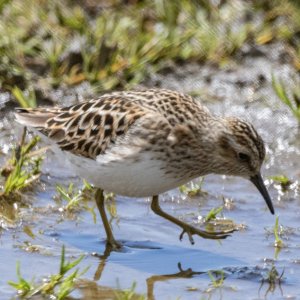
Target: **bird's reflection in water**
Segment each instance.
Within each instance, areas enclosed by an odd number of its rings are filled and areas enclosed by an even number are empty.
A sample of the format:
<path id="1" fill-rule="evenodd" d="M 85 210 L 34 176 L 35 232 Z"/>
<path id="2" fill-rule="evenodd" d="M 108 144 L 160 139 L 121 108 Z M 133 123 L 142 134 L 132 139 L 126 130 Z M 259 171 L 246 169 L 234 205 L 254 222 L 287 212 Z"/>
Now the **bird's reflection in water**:
<path id="1" fill-rule="evenodd" d="M 155 275 L 151 276 L 146 279 L 147 289 L 147 299 L 150 300 L 154 300 L 154 286 L 156 282 L 161 282 L 173 279 L 184 278 L 191 278 L 196 275 L 200 275 L 205 273 L 207 272 L 196 272 L 189 268 L 185 270 L 183 269 L 182 268 L 180 261 L 177 265 L 179 271 L 175 273 L 171 274 Z M 100 261 L 97 269 L 94 275 L 94 279 L 95 281 L 99 281 L 100 280 L 106 264 L 108 258 L 113 250 L 110 246 L 106 246 L 104 253 L 101 255 L 94 255 L 98 257 L 99 257 Z"/>
<path id="2" fill-rule="evenodd" d="M 157 282 L 161 282 L 172 279 L 185 278 L 190 278 L 194 276 L 194 275 L 198 275 L 206 273 L 207 272 L 196 272 L 189 268 L 185 270 L 182 269 L 181 264 L 179 261 L 178 266 L 179 272 L 172 274 L 156 275 L 150 276 L 152 277 L 147 278 L 146 282 L 147 284 L 147 299 L 150 300 L 154 300 L 154 284 Z"/>
<path id="3" fill-rule="evenodd" d="M 185 269 L 182 268 L 181 263 L 177 263 L 178 272 L 172 273 L 172 272 L 165 274 L 153 275 L 145 279 L 146 281 L 146 286 L 147 290 L 145 294 L 147 295 L 146 299 L 151 300 L 155 300 L 155 287 L 156 283 L 175 279 L 186 278 L 191 278 L 205 274 L 210 278 L 208 289 L 202 289 L 202 292 L 207 293 L 207 295 L 212 296 L 216 291 L 220 291 L 220 300 L 222 297 L 222 291 L 229 292 L 236 292 L 235 286 L 224 285 L 223 282 L 220 286 L 215 284 L 218 282 L 217 277 L 214 275 L 214 281 L 209 274 L 218 274 L 218 272 L 221 272 L 224 280 L 227 279 L 228 275 L 235 279 L 244 279 L 257 282 L 258 281 L 262 283 L 258 285 L 258 293 L 259 295 L 264 292 L 266 298 L 269 293 L 274 293 L 277 287 L 282 296 L 283 293 L 281 284 L 283 280 L 283 272 L 278 272 L 273 264 L 267 273 L 265 268 L 257 266 L 253 267 L 249 266 L 249 267 L 242 266 L 225 268 L 217 271 L 207 271 L 207 266 L 204 271 L 195 271 L 191 268 Z M 108 295 L 114 295 L 112 298 L 118 293 L 123 293 L 119 289 L 115 289 L 108 287 L 101 286 L 97 284 L 101 278 L 108 259 L 112 251 L 111 247 L 106 247 L 102 255 L 96 255 L 99 259 L 99 263 L 96 271 L 94 275 L 94 282 L 90 282 L 93 286 L 89 286 L 94 290 L 93 295 L 97 295 L 97 297 L 89 297 L 86 299 L 109 299 Z M 132 245 L 128 248 L 135 248 L 144 249 L 149 247 L 142 245 Z M 91 293 L 87 287 L 86 289 L 86 293 Z M 141 295 L 134 293 L 138 299 Z M 128 249 L 123 249 L 123 251 L 128 251 Z"/>
<path id="4" fill-rule="evenodd" d="M 104 252 L 102 255 L 94 254 L 94 256 L 99 257 L 100 261 L 97 269 L 94 275 L 94 280 L 96 281 L 100 280 L 102 274 L 105 266 L 106 264 L 107 259 L 110 255 L 113 250 L 113 249 L 110 245 L 106 245 Z"/>

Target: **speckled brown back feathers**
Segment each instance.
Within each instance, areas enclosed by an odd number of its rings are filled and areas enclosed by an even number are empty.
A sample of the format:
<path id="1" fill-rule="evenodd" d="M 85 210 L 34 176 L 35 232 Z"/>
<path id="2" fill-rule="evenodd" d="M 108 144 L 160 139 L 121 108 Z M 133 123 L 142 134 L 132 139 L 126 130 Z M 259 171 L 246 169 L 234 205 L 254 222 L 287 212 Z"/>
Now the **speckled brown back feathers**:
<path id="1" fill-rule="evenodd" d="M 103 153 L 110 144 L 115 142 L 116 138 L 126 133 L 129 127 L 139 118 L 146 113 L 137 106 L 130 102 L 120 105 L 120 98 L 103 97 L 98 100 L 93 100 L 79 105 L 71 106 L 68 111 L 60 113 L 47 121 L 44 131 L 46 131 L 49 138 L 55 139 L 57 143 L 62 150 L 69 151 L 75 154 L 95 159 L 99 154 Z"/>
<path id="2" fill-rule="evenodd" d="M 44 108 L 20 110 L 18 114 L 27 115 L 29 119 L 39 116 L 43 120 L 43 115 L 47 116 L 43 124 L 39 124 L 35 127 L 47 136 L 56 142 L 62 150 L 69 151 L 75 154 L 95 159 L 99 154 L 104 153 L 108 146 L 115 142 L 118 138 L 126 133 L 130 127 L 137 120 L 145 115 L 154 113 L 164 117 L 171 127 L 202 116 L 208 113 L 201 109 L 201 105 L 197 103 L 190 97 L 173 91 L 151 89 L 153 90 L 117 92 L 103 95 L 100 98 L 63 108 L 46 109 Z"/>

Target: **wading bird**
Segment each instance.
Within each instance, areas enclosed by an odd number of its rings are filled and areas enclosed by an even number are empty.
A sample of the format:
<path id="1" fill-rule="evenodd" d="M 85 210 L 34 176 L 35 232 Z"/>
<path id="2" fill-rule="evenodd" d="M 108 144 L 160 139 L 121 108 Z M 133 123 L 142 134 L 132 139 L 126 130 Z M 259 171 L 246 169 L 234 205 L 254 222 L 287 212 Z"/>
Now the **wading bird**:
<path id="1" fill-rule="evenodd" d="M 166 213 L 160 208 L 158 195 L 183 184 L 197 177 L 212 173 L 239 176 L 251 180 L 264 198 L 272 214 L 274 214 L 274 208 L 261 176 L 260 171 L 265 155 L 265 147 L 262 139 L 251 124 L 238 118 L 214 116 L 204 107 L 190 96 L 164 89 L 151 89 L 140 91 L 127 91 L 110 93 L 89 101 L 63 108 L 52 108 L 16 109 L 16 121 L 26 126 L 33 128 L 48 138 L 51 143 L 59 147 L 70 162 L 75 172 L 98 188 L 96 194 L 96 202 L 103 222 L 107 237 L 107 244 L 114 248 L 119 248 L 120 244 L 115 240 L 105 212 L 103 190 L 130 197 L 152 197 L 151 209 L 157 214 L 182 228 L 182 234 L 187 233 L 192 244 L 194 234 L 204 238 L 213 239 L 225 238 L 233 231 L 207 232 L 196 228 Z"/>

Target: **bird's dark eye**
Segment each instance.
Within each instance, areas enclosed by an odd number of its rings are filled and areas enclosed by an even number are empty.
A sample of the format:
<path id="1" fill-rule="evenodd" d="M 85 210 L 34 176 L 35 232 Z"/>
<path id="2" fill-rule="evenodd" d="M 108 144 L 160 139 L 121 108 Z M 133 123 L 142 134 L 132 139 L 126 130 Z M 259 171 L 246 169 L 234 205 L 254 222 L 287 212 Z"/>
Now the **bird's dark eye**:
<path id="1" fill-rule="evenodd" d="M 238 156 L 240 160 L 241 161 L 246 162 L 250 161 L 250 159 L 249 155 L 248 155 L 244 153 L 239 153 Z"/>

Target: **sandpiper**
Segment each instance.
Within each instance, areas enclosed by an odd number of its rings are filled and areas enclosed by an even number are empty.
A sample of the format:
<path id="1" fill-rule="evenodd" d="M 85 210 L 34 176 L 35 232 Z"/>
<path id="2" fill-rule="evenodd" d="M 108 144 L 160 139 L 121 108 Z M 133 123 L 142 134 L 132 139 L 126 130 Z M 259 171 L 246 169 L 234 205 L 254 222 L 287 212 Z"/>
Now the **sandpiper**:
<path id="1" fill-rule="evenodd" d="M 166 89 L 149 89 L 140 91 L 124 91 L 105 94 L 98 98 L 67 107 L 59 108 L 37 108 L 31 109 L 17 108 L 16 113 L 17 122 L 36 130 L 61 149 L 78 175 L 92 183 L 97 189 L 95 198 L 107 236 L 107 244 L 114 248 L 119 248 L 120 244 L 115 240 L 105 212 L 103 190 L 130 197 L 152 197 L 151 208 L 157 214 L 182 228 L 182 234 L 187 233 L 193 244 L 193 235 L 198 235 L 204 238 L 213 239 L 224 239 L 233 231 L 205 232 L 166 213 L 160 208 L 158 195 L 183 184 L 197 177 L 212 173 L 238 176 L 250 179 L 262 194 L 272 214 L 274 210 L 271 200 L 263 181 L 260 171 L 265 155 L 265 147 L 262 139 L 251 124 L 238 118 L 214 116 L 198 101 L 187 95 Z"/>

